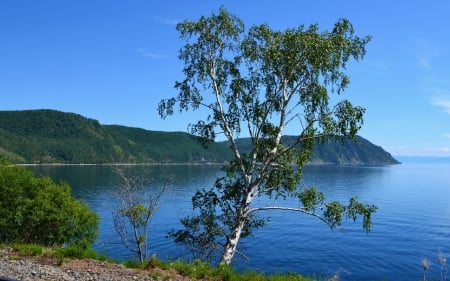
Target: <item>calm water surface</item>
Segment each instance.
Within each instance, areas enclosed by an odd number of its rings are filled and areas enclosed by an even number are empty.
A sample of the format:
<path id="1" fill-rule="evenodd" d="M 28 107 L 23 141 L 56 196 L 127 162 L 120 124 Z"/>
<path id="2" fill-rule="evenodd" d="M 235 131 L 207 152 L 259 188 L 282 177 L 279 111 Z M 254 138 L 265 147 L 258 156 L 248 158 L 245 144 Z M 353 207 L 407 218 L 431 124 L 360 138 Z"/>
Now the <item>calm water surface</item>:
<path id="1" fill-rule="evenodd" d="M 323 223 L 311 217 L 288 212 L 269 212 L 265 214 L 271 218 L 268 226 L 255 232 L 254 236 L 241 240 L 239 247 L 247 258 L 236 255 L 233 265 L 240 270 L 255 270 L 269 273 L 278 272 L 299 272 L 303 274 L 328 277 L 338 274 L 342 280 L 423 280 L 422 259 L 426 257 L 432 264 L 427 276 L 439 281 L 441 269 L 436 256 L 440 248 L 450 261 L 450 164 L 403 164 L 394 166 L 372 167 L 317 166 L 307 167 L 304 174 L 304 184 L 317 186 L 331 200 L 345 201 L 355 194 L 360 201 L 376 205 L 378 209 L 373 218 L 374 224 L 372 232 L 367 235 L 361 226 L 361 222 L 345 222 L 337 230 L 331 231 Z M 181 257 L 190 257 L 184 249 L 165 236 L 170 229 L 179 227 L 179 219 L 192 212 L 191 197 L 197 188 L 210 188 L 221 169 L 213 166 L 150 166 L 155 176 L 155 186 L 161 185 L 166 178 L 174 176 L 175 180 L 160 204 L 159 210 L 152 220 L 150 231 L 150 250 L 163 259 L 175 259 Z M 100 235 L 94 246 L 100 252 L 120 260 L 132 258 L 131 254 L 121 246 L 114 231 L 112 213 L 117 205 L 116 193 L 119 181 L 108 166 L 55 166 L 32 167 L 36 174 L 49 176 L 58 181 L 63 180 L 69 182 L 75 196 L 85 202 L 101 216 Z M 281 201 L 277 203 L 294 206 L 298 203 Z M 272 203 L 260 200 L 257 204 Z"/>

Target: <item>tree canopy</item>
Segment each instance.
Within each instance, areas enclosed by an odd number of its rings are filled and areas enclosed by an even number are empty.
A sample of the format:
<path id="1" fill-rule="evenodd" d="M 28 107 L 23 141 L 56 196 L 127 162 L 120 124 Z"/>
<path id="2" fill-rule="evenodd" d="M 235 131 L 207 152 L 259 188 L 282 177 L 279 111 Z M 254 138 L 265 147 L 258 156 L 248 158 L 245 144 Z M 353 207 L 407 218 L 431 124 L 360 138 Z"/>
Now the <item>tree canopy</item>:
<path id="1" fill-rule="evenodd" d="M 234 157 L 224 168 L 226 175 L 217 179 L 214 187 L 209 190 L 200 190 L 193 196 L 193 206 L 198 214 L 181 221 L 187 229 L 172 232 L 178 242 L 192 243 L 192 238 L 204 238 L 203 234 L 209 234 L 207 246 L 223 244 L 221 263 L 229 264 L 236 253 L 239 239 L 249 235 L 255 229 L 264 225 L 266 221 L 256 214 L 269 210 L 289 210 L 315 216 L 333 228 L 339 225 L 344 217 L 354 219 L 361 215 L 364 229 L 369 231 L 372 225 L 371 214 L 376 210 L 375 206 L 360 203 L 356 198 L 351 198 L 347 204 L 325 201 L 325 196 L 315 187 L 305 187 L 301 183 L 303 166 L 307 163 L 316 140 L 322 141 L 328 138 L 345 137 L 355 137 L 363 122 L 364 108 L 354 105 L 346 99 L 332 104 L 331 94 L 340 95 L 351 81 L 344 71 L 350 58 L 358 62 L 366 54 L 365 46 L 371 38 L 355 36 L 353 27 L 347 19 L 338 20 L 331 31 L 320 31 L 317 24 L 277 31 L 264 24 L 246 28 L 243 21 L 222 7 L 219 12 L 208 17 L 202 16 L 198 21 L 185 21 L 178 24 L 177 29 L 186 43 L 180 51 L 179 57 L 184 63 L 184 80 L 174 83 L 179 95 L 160 101 L 159 112 L 163 119 L 173 114 L 176 104 L 180 110 L 200 110 L 207 113 L 205 117 L 190 126 L 190 131 L 207 143 L 215 139 L 217 135 L 223 134 L 228 141 Z M 277 205 L 258 207 L 252 205 L 253 199 L 259 196 L 278 198 L 293 197 L 298 199 L 301 207 L 288 208 Z M 251 138 L 251 150 L 244 152 L 236 140 L 241 134 Z M 289 144 L 284 144 L 281 139 L 288 129 L 297 138 Z"/>

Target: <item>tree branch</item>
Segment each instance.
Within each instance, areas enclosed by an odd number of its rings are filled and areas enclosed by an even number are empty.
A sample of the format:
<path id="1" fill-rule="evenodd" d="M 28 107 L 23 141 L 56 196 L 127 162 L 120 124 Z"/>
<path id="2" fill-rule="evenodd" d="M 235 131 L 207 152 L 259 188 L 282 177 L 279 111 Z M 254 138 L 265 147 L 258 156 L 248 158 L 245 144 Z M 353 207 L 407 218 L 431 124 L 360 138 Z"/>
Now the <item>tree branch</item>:
<path id="1" fill-rule="evenodd" d="M 309 211 L 305 208 L 284 207 L 280 206 L 267 206 L 265 207 L 256 207 L 248 210 L 247 214 L 246 215 L 248 216 L 253 213 L 261 211 L 288 211 L 297 212 L 305 214 L 310 215 L 319 219 L 329 226 L 330 226 L 327 220 L 318 214 L 317 214 L 313 212 Z"/>

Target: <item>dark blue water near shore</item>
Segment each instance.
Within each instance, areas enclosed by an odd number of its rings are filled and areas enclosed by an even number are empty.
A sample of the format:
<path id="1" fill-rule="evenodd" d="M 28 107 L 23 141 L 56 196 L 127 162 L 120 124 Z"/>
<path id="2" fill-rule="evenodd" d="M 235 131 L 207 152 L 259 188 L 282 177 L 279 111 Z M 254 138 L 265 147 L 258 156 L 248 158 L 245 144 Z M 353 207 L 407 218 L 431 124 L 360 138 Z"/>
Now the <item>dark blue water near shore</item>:
<path id="1" fill-rule="evenodd" d="M 345 201 L 355 194 L 360 201 L 374 204 L 379 208 L 373 217 L 374 223 L 372 233 L 366 234 L 359 222 L 344 222 L 342 226 L 332 232 L 317 219 L 289 212 L 272 212 L 266 213 L 271 219 L 268 226 L 255 232 L 254 236 L 240 241 L 240 249 L 247 257 L 235 256 L 234 265 L 238 270 L 255 270 L 269 273 L 278 272 L 299 272 L 303 274 L 328 277 L 338 274 L 341 280 L 423 280 L 422 259 L 426 258 L 432 263 L 427 277 L 439 281 L 441 274 L 441 267 L 437 259 L 439 248 L 450 261 L 450 164 L 407 164 L 378 167 L 354 166 L 315 166 L 307 167 L 304 174 L 305 185 L 316 185 L 331 200 Z M 218 166 L 150 166 L 155 176 L 155 185 L 161 185 L 166 178 L 174 175 L 175 181 L 160 204 L 160 209 L 151 222 L 149 249 L 163 259 L 176 259 L 188 253 L 183 248 L 176 245 L 165 236 L 170 229 L 179 227 L 179 219 L 192 212 L 191 197 L 196 188 L 210 188 L 220 171 Z M 48 175 L 57 181 L 64 180 L 71 184 L 74 195 L 87 203 L 101 216 L 100 235 L 95 247 L 98 251 L 120 260 L 132 258 L 131 254 L 119 244 L 112 223 L 112 214 L 117 204 L 116 195 L 118 180 L 109 166 L 73 166 L 45 167 L 32 167 L 37 174 Z M 277 203 L 297 206 L 298 203 L 281 201 Z M 260 200 L 257 204 L 272 203 Z"/>

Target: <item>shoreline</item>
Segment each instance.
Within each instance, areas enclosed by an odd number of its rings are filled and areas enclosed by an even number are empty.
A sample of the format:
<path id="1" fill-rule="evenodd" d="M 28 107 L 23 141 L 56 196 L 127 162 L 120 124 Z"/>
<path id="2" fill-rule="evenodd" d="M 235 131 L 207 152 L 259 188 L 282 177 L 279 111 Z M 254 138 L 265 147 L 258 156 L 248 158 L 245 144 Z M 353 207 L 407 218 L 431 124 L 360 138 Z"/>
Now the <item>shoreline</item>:
<path id="1" fill-rule="evenodd" d="M 206 163 L 194 162 L 167 163 L 163 162 L 156 163 L 38 163 L 17 163 L 19 164 L 14 163 L 11 165 L 22 166 L 78 166 L 181 166 L 186 165 L 199 166 L 203 165 L 208 166 L 217 166 L 227 164 L 225 163 L 218 163 L 210 162 Z"/>
<path id="2" fill-rule="evenodd" d="M 222 166 L 228 164 L 224 162 L 180 162 L 176 163 L 158 162 L 154 163 L 12 163 L 11 165 L 28 167 L 37 166 L 94 166 Z M 304 165 L 307 166 L 355 166 L 353 167 L 362 166 L 384 166 L 401 165 L 403 162 L 393 163 L 339 163 L 317 162 L 309 162 Z"/>

